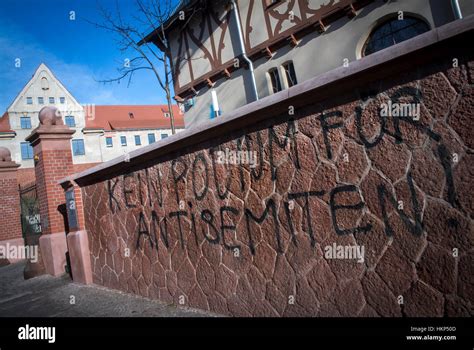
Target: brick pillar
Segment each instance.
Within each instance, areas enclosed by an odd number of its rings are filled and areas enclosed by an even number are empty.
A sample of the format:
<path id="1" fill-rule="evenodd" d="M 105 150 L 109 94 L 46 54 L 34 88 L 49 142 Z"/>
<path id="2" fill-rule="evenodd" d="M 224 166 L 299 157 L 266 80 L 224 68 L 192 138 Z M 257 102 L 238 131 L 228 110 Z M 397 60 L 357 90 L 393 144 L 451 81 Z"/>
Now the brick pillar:
<path id="1" fill-rule="evenodd" d="M 18 184 L 17 179 L 17 170 L 20 165 L 12 161 L 10 151 L 4 147 L 0 147 L 0 234 L 0 245 L 3 251 L 7 252 L 11 246 L 24 246 L 22 234 L 20 211 L 20 201 Z M 0 257 L 0 265 L 16 262 L 19 260 L 6 256 L 2 259 L 3 253 Z"/>
<path id="2" fill-rule="evenodd" d="M 32 144 L 34 151 L 36 183 L 40 209 L 42 233 L 39 242 L 42 258 L 46 272 L 54 276 L 62 275 L 65 271 L 67 246 L 64 218 L 60 211 L 65 205 L 64 192 L 59 184 L 59 180 L 73 173 L 73 165 L 70 141 L 74 132 L 69 127 L 65 126 L 58 110 L 51 107 L 44 107 L 39 113 L 40 125 L 25 139 Z"/>
<path id="3" fill-rule="evenodd" d="M 66 207 L 70 231 L 67 235 L 67 242 L 70 260 L 73 281 L 81 283 L 88 284 L 92 283 L 92 277 L 91 258 L 87 232 L 84 228 L 84 214 L 82 200 L 82 196 L 80 188 L 69 180 L 65 179 L 61 184 L 64 190 Z"/>

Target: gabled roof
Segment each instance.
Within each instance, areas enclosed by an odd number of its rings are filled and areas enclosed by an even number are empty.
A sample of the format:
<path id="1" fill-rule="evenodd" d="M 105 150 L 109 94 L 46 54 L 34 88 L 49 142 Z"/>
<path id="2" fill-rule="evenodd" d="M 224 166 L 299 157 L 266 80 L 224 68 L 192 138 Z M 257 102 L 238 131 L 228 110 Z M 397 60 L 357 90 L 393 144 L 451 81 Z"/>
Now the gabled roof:
<path id="1" fill-rule="evenodd" d="M 170 117 L 165 117 L 164 113 L 168 111 L 168 105 L 96 105 L 92 110 L 84 105 L 86 125 L 85 129 L 102 129 L 105 131 L 118 131 L 142 129 L 170 129 Z M 177 105 L 172 105 L 175 124 L 175 128 L 184 128 L 184 121 L 182 113 Z"/>
<path id="2" fill-rule="evenodd" d="M 10 132 L 14 132 L 11 128 L 9 121 L 9 117 L 8 112 L 5 112 L 1 118 L 0 116 L 0 132 L 6 133 Z"/>
<path id="3" fill-rule="evenodd" d="M 77 101 L 62 83 L 44 63 L 41 63 L 38 67 L 33 74 L 31 78 L 24 86 L 20 92 L 15 98 L 8 108 L 7 107 L 7 111 L 14 106 L 21 97 L 22 96 L 26 93 L 27 89 L 30 87 L 30 83 L 38 76 L 40 72 L 44 70 L 45 71 L 56 81 L 59 86 L 65 93 L 69 99 L 71 101 L 75 104 L 80 105 Z"/>

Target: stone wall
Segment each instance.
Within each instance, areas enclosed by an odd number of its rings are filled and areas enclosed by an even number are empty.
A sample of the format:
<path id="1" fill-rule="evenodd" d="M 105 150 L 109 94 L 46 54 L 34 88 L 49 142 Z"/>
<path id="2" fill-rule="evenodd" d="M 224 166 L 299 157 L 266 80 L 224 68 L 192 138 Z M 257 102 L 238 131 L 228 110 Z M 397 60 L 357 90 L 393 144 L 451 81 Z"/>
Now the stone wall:
<path id="1" fill-rule="evenodd" d="M 274 103 L 285 108 L 266 109 L 259 121 L 209 138 L 205 141 L 156 157 L 151 157 L 154 147 L 146 161 L 133 160 L 117 171 L 87 173 L 81 180 L 86 228 L 89 238 L 94 283 L 175 304 L 208 310 L 221 314 L 243 316 L 463 316 L 474 314 L 473 183 L 473 98 L 474 63 L 466 48 L 453 49 L 446 43 L 434 50 L 440 57 L 430 59 L 431 64 L 416 62 L 425 52 L 399 58 L 397 63 L 381 64 L 363 76 L 350 77 L 331 89 L 325 87 Z M 248 151 L 256 152 L 256 164 L 220 164 L 221 151 Z M 419 114 L 396 118 L 393 105 L 419 107 Z M 394 113 L 391 117 L 382 116 L 384 106 Z M 357 248 L 365 250 L 357 256 Z"/>

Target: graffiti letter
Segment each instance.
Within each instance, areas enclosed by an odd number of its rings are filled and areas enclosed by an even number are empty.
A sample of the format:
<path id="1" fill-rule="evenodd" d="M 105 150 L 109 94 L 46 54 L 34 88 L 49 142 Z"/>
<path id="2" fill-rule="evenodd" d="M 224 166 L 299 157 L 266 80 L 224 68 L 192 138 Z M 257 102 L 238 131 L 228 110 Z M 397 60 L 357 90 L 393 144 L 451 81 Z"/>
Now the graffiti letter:
<path id="1" fill-rule="evenodd" d="M 340 229 L 337 223 L 336 211 L 341 209 L 360 210 L 365 206 L 365 202 L 360 202 L 356 204 L 348 205 L 339 205 L 335 204 L 335 197 L 338 193 L 345 192 L 358 192 L 357 186 L 353 185 L 346 185 L 334 188 L 330 193 L 330 207 L 332 218 L 333 227 L 338 235 L 341 235 L 357 233 L 359 232 L 364 233 L 371 230 L 372 226 L 371 224 L 361 227 L 356 227 L 348 229 Z"/>

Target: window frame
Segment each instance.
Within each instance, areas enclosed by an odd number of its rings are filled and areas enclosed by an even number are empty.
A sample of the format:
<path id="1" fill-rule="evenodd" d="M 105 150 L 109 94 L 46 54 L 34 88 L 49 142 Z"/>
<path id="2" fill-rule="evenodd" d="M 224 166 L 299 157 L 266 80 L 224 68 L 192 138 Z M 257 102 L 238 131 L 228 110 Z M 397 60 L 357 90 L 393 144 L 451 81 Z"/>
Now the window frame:
<path id="1" fill-rule="evenodd" d="M 150 144 L 152 144 L 156 142 L 156 135 L 153 133 L 148 133 L 147 136 L 149 145 Z M 150 140 L 150 138 L 151 136 L 153 141 Z"/>
<path id="2" fill-rule="evenodd" d="M 283 88 L 280 76 L 279 69 L 275 67 L 276 68 L 272 68 L 267 71 L 267 75 L 269 79 L 270 92 L 271 94 L 275 94 L 279 92 L 283 91 Z M 275 83 L 277 83 L 278 81 L 279 89 L 278 91 L 275 91 L 275 88 L 274 83 L 272 77 L 274 77 L 275 76 L 271 73 L 275 73 L 276 74 L 275 78 L 276 77 Z"/>
<path id="3" fill-rule="evenodd" d="M 49 104 L 55 104 L 55 97 L 49 97 L 48 100 Z"/>
<path id="4" fill-rule="evenodd" d="M 108 136 L 107 135 L 105 139 L 106 147 L 108 148 L 112 148 L 113 146 L 113 137 Z M 109 142 L 110 139 L 110 144 Z"/>
<path id="5" fill-rule="evenodd" d="M 127 137 L 123 135 L 121 135 L 120 138 L 121 145 L 122 147 L 126 147 L 127 145 Z"/>
<path id="6" fill-rule="evenodd" d="M 37 99 L 38 100 L 38 104 L 40 105 L 44 105 L 44 97 L 39 96 Z"/>
<path id="7" fill-rule="evenodd" d="M 393 34 L 399 32 L 404 29 L 417 25 L 422 24 L 426 27 L 426 30 L 416 35 L 404 40 L 396 42 L 384 48 L 368 53 L 366 53 L 367 48 L 377 31 L 388 24 L 397 21 L 401 21 L 398 18 L 398 13 L 392 13 L 379 19 L 372 27 L 362 43 L 360 51 L 360 58 L 368 56 L 382 50 L 398 44 L 407 40 L 409 40 L 428 31 L 432 29 L 428 21 L 424 18 L 414 13 L 408 13 L 404 12 L 403 21 L 408 19 L 412 19 L 418 21 L 416 23 L 395 31 L 394 32 L 390 25 L 390 32 L 389 34 L 377 39 L 378 41 L 382 38 L 391 36 L 393 41 Z"/>
<path id="8" fill-rule="evenodd" d="M 71 139 L 72 152 L 73 156 L 85 156 L 85 146 L 84 139 L 73 139 L 72 141 Z M 76 144 L 80 144 L 82 148 L 82 153 L 76 153 L 75 150 L 75 145 L 78 145 Z"/>
<path id="9" fill-rule="evenodd" d="M 161 133 L 160 135 L 161 139 L 165 139 L 166 138 L 170 136 L 166 133 Z"/>
<path id="10" fill-rule="evenodd" d="M 32 129 L 31 118 L 32 117 L 27 116 L 24 116 L 20 117 L 20 128 L 23 129 Z M 26 121 L 27 121 L 28 127 L 24 127 L 23 122 Z"/>
<path id="11" fill-rule="evenodd" d="M 140 146 L 142 145 L 141 140 L 141 135 L 134 135 L 135 146 Z M 138 139 L 138 143 L 137 141 Z"/>
<path id="12" fill-rule="evenodd" d="M 65 97 L 61 97 L 59 98 L 60 100 L 60 104 L 65 104 Z"/>
<path id="13" fill-rule="evenodd" d="M 20 151 L 22 160 L 29 160 L 34 158 L 34 152 L 33 148 L 29 142 L 21 142 L 20 145 Z M 25 158 L 24 150 L 24 146 L 27 146 L 26 151 L 26 156 Z M 30 155 L 31 152 L 31 157 Z"/>
<path id="14" fill-rule="evenodd" d="M 65 116 L 65 124 L 69 127 L 76 127 L 75 116 L 70 115 L 66 115 L 68 116 Z M 69 126 L 68 120 L 72 120 L 70 119 L 72 118 L 73 123 L 70 125 Z"/>
<path id="15" fill-rule="evenodd" d="M 294 62 L 290 60 L 285 62 L 281 65 L 282 71 L 284 74 L 286 86 L 288 88 L 292 87 L 298 84 L 298 80 L 296 75 L 296 71 L 294 66 Z M 287 68 L 287 67 L 291 67 L 293 69 L 291 69 L 294 76 L 294 83 L 292 83 L 290 86 L 290 79 L 293 81 L 293 78 L 288 75 L 291 75 Z"/>
<path id="16" fill-rule="evenodd" d="M 26 97 L 26 104 L 29 105 L 33 105 L 33 97 Z"/>

